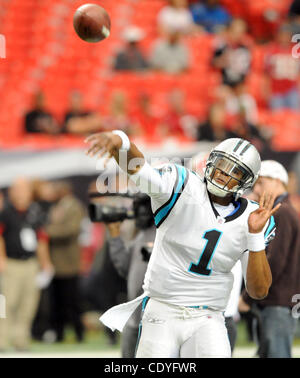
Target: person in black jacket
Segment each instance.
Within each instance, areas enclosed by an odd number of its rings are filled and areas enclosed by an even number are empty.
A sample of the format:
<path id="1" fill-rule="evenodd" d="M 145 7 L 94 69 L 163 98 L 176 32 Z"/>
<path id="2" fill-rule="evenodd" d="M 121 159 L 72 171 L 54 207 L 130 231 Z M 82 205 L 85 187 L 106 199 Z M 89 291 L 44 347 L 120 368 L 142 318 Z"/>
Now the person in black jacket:
<path id="1" fill-rule="evenodd" d="M 224 105 L 220 103 L 214 103 L 210 108 L 208 117 L 205 122 L 198 125 L 197 134 L 197 140 L 200 141 L 211 141 L 209 142 L 221 141 L 231 137 L 235 137 L 236 135 L 226 129 L 226 115 Z"/>
<path id="2" fill-rule="evenodd" d="M 123 40 L 125 41 L 125 45 L 123 49 L 118 52 L 115 58 L 114 65 L 114 70 L 121 71 L 142 71 L 148 69 L 149 65 L 141 50 L 139 46 L 139 42 L 144 38 L 144 32 L 139 28 L 134 26 L 130 26 L 124 30 L 123 35 Z"/>
<path id="3" fill-rule="evenodd" d="M 300 264 L 300 226 L 299 217 L 295 210 L 292 206 L 287 191 L 288 175 L 284 167 L 278 161 L 262 161 L 260 175 L 254 187 L 254 195 L 258 196 L 264 191 L 273 191 L 277 196 L 274 206 L 281 202 L 281 206 L 278 211 L 274 216 L 275 222 L 272 227 L 276 227 L 275 237 L 272 243 L 268 246 L 266 251 L 268 260 L 272 274 L 272 284 L 269 290 L 268 296 L 259 301 L 254 301 L 244 292 L 240 302 L 239 308 L 241 312 L 248 312 L 253 306 L 260 316 L 259 339 L 259 349 L 258 353 L 261 358 L 290 358 L 292 345 L 296 324 L 296 320 L 293 316 L 292 309 L 295 304 L 293 301 L 293 296 L 300 292 L 300 282 L 299 278 Z"/>
<path id="4" fill-rule="evenodd" d="M 24 125 L 26 133 L 35 133 L 56 134 L 59 132 L 59 128 L 58 124 L 51 113 L 46 109 L 45 101 L 45 97 L 44 92 L 40 91 L 35 94 L 33 107 L 30 111 L 26 113 L 25 118 L 25 125 Z"/>
<path id="5" fill-rule="evenodd" d="M 90 273 L 82 281 L 81 290 L 87 306 L 91 309 L 96 310 L 100 312 L 104 312 L 112 306 L 121 303 L 126 300 L 127 288 L 126 280 L 118 272 L 112 260 L 110 252 L 110 235 L 109 230 L 106 230 L 102 247 L 96 254 L 92 266 Z M 128 185 L 117 176 L 111 180 L 111 178 L 101 184 L 98 180 L 96 185 L 99 193 L 103 193 L 108 192 L 108 195 L 97 199 L 93 199 L 94 203 L 116 207 L 120 207 L 126 203 L 119 197 L 109 197 L 109 192 L 117 190 L 121 191 Z M 132 220 L 125 220 L 122 224 L 120 234 L 127 245 L 134 236 L 135 231 L 135 227 Z M 113 332 L 107 327 L 105 327 L 105 332 L 107 336 L 109 344 L 114 345 L 117 343 L 117 334 Z"/>
<path id="6" fill-rule="evenodd" d="M 243 19 L 233 18 L 227 28 L 226 32 L 221 38 L 217 36 L 216 45 L 211 62 L 213 67 L 221 72 L 223 84 L 227 85 L 233 88 L 241 83 L 243 83 L 247 77 L 250 71 L 251 61 L 251 51 L 247 36 L 247 25 Z"/>
<path id="7" fill-rule="evenodd" d="M 67 111 L 64 116 L 64 122 L 61 131 L 61 133 L 66 133 L 73 132 L 73 131 L 71 126 L 70 128 L 69 121 L 73 119 L 81 120 L 91 115 L 93 113 L 83 108 L 83 97 L 80 91 L 73 91 L 70 93 L 69 106 L 69 107 Z"/>
<path id="8" fill-rule="evenodd" d="M 109 251 L 112 263 L 122 278 L 127 279 L 127 290 L 128 300 L 132 300 L 141 295 L 143 291 L 142 287 L 148 263 L 152 250 L 156 232 L 156 228 L 154 224 L 154 219 L 151 207 L 150 197 L 146 195 L 141 195 L 134 200 L 134 208 L 136 216 L 136 226 L 139 231 L 127 249 L 120 235 L 120 222 L 107 224 L 108 229 L 111 237 L 108 241 L 109 245 Z M 124 329 L 121 341 L 122 355 L 123 358 L 134 358 L 138 340 L 139 326 L 141 319 L 141 306 L 139 306 L 129 320 Z"/>
<path id="9" fill-rule="evenodd" d="M 0 272 L 2 280 L 1 292 L 6 298 L 6 319 L 0 319 L 0 350 L 5 351 L 11 345 L 19 351 L 25 351 L 30 348 L 31 336 L 31 328 L 38 305 L 40 293 L 37 283 L 37 274 L 41 268 L 46 272 L 53 272 L 53 267 L 50 260 L 48 245 L 48 236 L 44 230 L 39 209 L 33 204 L 32 189 L 31 181 L 25 178 L 20 177 L 15 180 L 9 190 L 9 200 L 5 205 L 0 214 Z"/>

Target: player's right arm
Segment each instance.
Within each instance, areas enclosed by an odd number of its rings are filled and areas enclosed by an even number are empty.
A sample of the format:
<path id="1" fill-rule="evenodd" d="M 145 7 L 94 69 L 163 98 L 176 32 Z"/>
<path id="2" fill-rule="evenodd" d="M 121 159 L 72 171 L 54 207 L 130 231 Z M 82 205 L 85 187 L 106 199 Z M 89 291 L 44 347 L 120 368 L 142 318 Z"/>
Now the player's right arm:
<path id="1" fill-rule="evenodd" d="M 101 132 L 90 136 L 85 140 L 89 145 L 87 152 L 87 156 L 93 156 L 104 157 L 107 153 L 107 158 L 113 157 L 123 171 L 128 173 L 139 189 L 153 198 L 157 200 L 163 202 L 168 199 L 173 189 L 176 178 L 176 172 L 173 172 L 171 168 L 160 171 L 152 167 L 147 163 L 143 154 L 132 141 L 127 151 L 122 149 L 122 140 L 120 136 L 110 132 Z"/>
<path id="2" fill-rule="evenodd" d="M 117 162 L 124 171 L 131 175 L 135 174 L 142 168 L 145 163 L 145 159 L 143 154 L 137 147 L 134 143 L 130 142 L 130 147 L 127 153 L 127 161 L 128 163 L 126 167 L 121 160 L 120 162 L 120 152 L 122 145 L 122 140 L 120 136 L 112 133 L 113 132 L 101 132 L 99 133 L 93 134 L 86 139 L 86 143 L 90 145 L 87 151 L 87 155 L 92 157 L 98 154 L 98 157 L 102 157 L 106 154 L 108 154 L 108 157 L 114 157 Z"/>

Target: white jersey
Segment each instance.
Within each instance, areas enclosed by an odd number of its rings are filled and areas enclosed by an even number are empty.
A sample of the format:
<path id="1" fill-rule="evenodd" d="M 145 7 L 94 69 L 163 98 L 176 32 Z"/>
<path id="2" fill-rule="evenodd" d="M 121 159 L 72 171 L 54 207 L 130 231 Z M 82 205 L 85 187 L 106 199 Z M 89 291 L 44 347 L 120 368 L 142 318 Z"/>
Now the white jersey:
<path id="1" fill-rule="evenodd" d="M 122 331 L 125 324 L 130 316 L 145 297 L 150 297 L 159 301 L 180 306 L 199 306 L 219 311 L 225 311 L 233 283 L 232 269 L 237 262 L 241 261 L 245 280 L 248 259 L 247 240 L 249 214 L 258 208 L 258 204 L 243 198 L 234 203 L 234 208 L 231 214 L 221 217 L 211 202 L 207 191 L 205 182 L 198 175 L 182 166 L 176 165 L 166 165 L 160 169 L 155 169 L 146 163 L 137 174 L 130 176 L 142 192 L 147 193 L 151 198 L 153 212 L 157 229 L 153 251 L 148 265 L 143 287 L 144 291 L 143 295 L 130 302 L 116 306 L 106 312 L 100 319 L 108 327 Z M 274 235 L 275 225 L 274 218 L 272 217 L 265 227 L 265 240 L 269 240 Z"/>
<path id="2" fill-rule="evenodd" d="M 218 310 L 224 311 L 229 298 L 233 283 L 233 276 L 231 271 L 237 261 L 241 260 L 245 278 L 248 256 L 247 244 L 248 222 L 249 214 L 258 208 L 258 204 L 243 198 L 234 203 L 234 211 L 223 219 L 214 207 L 208 194 L 205 183 L 198 175 L 182 166 L 170 164 L 165 166 L 159 170 L 146 166 L 137 174 L 132 177 L 141 190 L 151 195 L 153 209 L 157 231 L 153 251 L 148 266 L 143 287 L 146 295 L 168 303 L 184 306 L 203 306 Z M 269 230 L 268 235 L 274 231 L 275 223 Z M 149 181 L 149 171 L 152 175 Z"/>

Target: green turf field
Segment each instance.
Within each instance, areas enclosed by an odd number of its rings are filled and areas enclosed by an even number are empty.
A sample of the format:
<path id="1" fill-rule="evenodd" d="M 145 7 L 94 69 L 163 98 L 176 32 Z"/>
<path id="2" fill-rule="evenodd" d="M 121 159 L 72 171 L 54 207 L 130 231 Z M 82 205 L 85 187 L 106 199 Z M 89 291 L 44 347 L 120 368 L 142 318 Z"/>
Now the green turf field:
<path id="1" fill-rule="evenodd" d="M 49 343 L 34 341 L 32 343 L 30 352 L 23 353 L 22 355 L 19 353 L 15 353 L 13 349 L 5 353 L 0 354 L 0 357 L 36 357 L 34 356 L 47 357 L 82 357 L 120 357 L 120 335 L 118 332 L 118 341 L 116 345 L 111 346 L 102 327 L 97 330 L 91 330 L 86 333 L 85 340 L 81 343 L 77 343 L 73 331 L 69 329 L 67 331 L 65 341 L 60 343 Z M 238 324 L 238 333 L 235 353 L 235 357 L 244 357 L 244 353 L 246 357 L 253 357 L 256 350 L 256 343 L 249 341 L 245 323 L 242 319 Z M 298 335 L 295 339 L 294 344 L 295 350 L 294 357 L 300 357 L 300 338 L 297 332 Z"/>
<path id="2" fill-rule="evenodd" d="M 91 331 L 87 332 L 85 341 L 82 343 L 76 343 L 74 334 L 72 330 L 68 330 L 66 334 L 66 340 L 62 343 L 56 343 L 50 344 L 38 342 L 33 342 L 32 347 L 32 352 L 43 352 L 48 353 L 55 352 L 53 353 L 62 352 L 78 352 L 82 351 L 86 352 L 91 351 L 98 351 L 119 350 L 120 346 L 118 341 L 118 344 L 114 346 L 110 345 L 106 336 L 102 328 L 98 331 Z M 253 342 L 249 341 L 246 328 L 246 325 L 244 321 L 240 321 L 238 324 L 238 329 L 236 347 L 254 347 L 257 345 Z M 300 346 L 300 339 L 298 336 L 294 341 L 294 345 Z M 118 339 L 120 342 L 120 333 Z"/>

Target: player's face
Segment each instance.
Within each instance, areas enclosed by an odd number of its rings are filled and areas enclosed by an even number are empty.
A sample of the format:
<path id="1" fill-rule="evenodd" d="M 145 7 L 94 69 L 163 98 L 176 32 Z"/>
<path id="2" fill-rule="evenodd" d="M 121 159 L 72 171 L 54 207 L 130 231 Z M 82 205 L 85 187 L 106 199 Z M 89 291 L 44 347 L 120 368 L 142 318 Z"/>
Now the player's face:
<path id="1" fill-rule="evenodd" d="M 228 161 L 224 159 L 220 159 L 216 164 L 216 168 L 213 179 L 214 179 L 216 183 L 220 185 L 225 186 L 230 190 L 234 188 L 237 184 L 238 186 L 243 176 L 243 172 L 237 167 L 234 167 L 231 162 L 228 162 Z"/>

